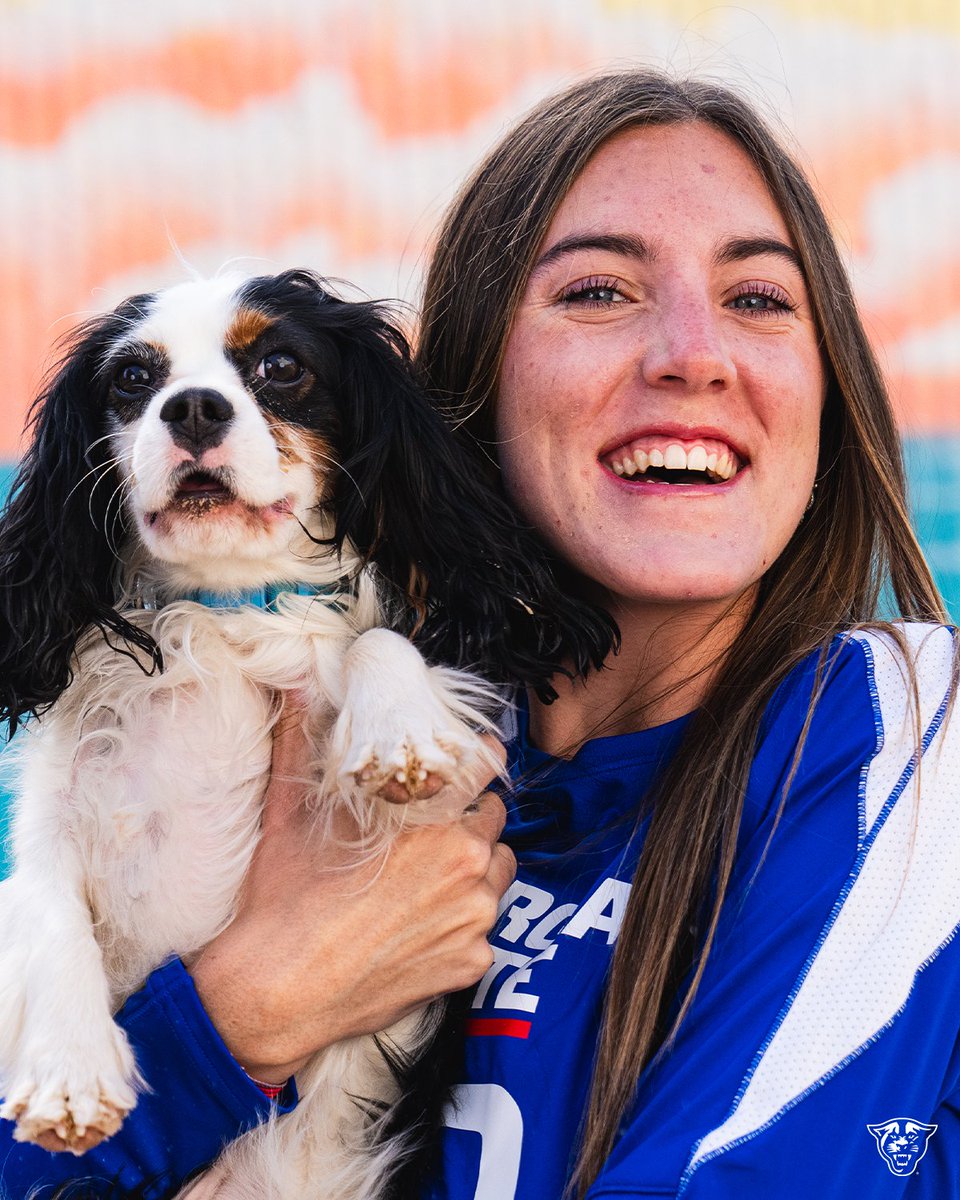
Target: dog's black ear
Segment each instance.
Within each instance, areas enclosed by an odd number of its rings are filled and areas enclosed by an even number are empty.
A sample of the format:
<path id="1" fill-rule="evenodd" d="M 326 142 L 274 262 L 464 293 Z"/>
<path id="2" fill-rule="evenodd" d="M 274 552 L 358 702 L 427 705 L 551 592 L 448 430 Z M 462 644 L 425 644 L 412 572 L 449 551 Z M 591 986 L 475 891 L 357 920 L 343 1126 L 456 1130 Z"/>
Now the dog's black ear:
<path id="1" fill-rule="evenodd" d="M 345 335 L 336 337 L 341 361 L 341 467 L 333 499 L 338 544 L 348 541 L 403 595 L 396 621 L 431 657 L 476 666 L 492 679 L 529 684 L 547 701 L 556 695 L 549 680 L 558 672 L 581 674 L 600 665 L 619 641 L 616 625 L 605 611 L 578 597 L 563 579 L 563 568 L 486 479 L 482 466 L 444 423 L 414 380 L 405 339 L 375 305 L 342 305 L 332 321 Z"/>
<path id="2" fill-rule="evenodd" d="M 117 555 L 125 535 L 118 474 L 114 467 L 104 425 L 98 373 L 103 351 L 147 297 L 133 297 L 118 312 L 84 325 L 75 335 L 51 381 L 32 406 L 28 427 L 33 437 L 12 484 L 8 501 L 0 519 L 0 719 L 14 733 L 20 719 L 51 704 L 71 681 L 71 659 L 77 637 L 87 626 L 96 626 L 145 651 L 148 661 L 157 662 L 155 642 L 116 613 Z"/>

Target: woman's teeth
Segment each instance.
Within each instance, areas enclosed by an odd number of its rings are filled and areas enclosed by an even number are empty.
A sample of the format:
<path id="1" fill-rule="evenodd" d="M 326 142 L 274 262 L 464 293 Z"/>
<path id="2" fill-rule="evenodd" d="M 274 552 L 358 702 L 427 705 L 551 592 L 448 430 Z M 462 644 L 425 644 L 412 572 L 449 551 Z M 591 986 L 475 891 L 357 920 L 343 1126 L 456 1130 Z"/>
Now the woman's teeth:
<path id="1" fill-rule="evenodd" d="M 688 449 L 677 443 L 670 443 L 662 449 L 654 447 L 647 450 L 641 448 L 620 450 L 606 460 L 616 475 L 630 477 L 647 474 L 651 468 L 657 469 L 658 477 L 663 478 L 664 473 L 676 471 L 702 473 L 711 481 L 720 482 L 731 479 L 739 470 L 739 460 L 730 450 L 708 450 L 704 445 L 693 445 Z"/>

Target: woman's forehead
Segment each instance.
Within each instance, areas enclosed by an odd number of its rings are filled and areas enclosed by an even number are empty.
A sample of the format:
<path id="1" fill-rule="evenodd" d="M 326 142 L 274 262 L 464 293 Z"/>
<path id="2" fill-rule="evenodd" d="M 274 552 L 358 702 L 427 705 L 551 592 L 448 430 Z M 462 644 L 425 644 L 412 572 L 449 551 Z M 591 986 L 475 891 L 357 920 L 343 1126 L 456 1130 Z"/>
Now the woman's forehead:
<path id="1" fill-rule="evenodd" d="M 659 238 L 696 236 L 722 238 L 726 232 L 736 231 L 736 236 L 767 234 L 792 242 L 784 219 L 761 174 L 744 149 L 731 136 L 709 124 L 696 121 L 677 124 L 631 128 L 613 136 L 596 151 L 571 186 L 554 215 L 541 246 L 541 254 L 560 241 L 583 234 L 617 234 L 638 236 L 655 253 Z"/>

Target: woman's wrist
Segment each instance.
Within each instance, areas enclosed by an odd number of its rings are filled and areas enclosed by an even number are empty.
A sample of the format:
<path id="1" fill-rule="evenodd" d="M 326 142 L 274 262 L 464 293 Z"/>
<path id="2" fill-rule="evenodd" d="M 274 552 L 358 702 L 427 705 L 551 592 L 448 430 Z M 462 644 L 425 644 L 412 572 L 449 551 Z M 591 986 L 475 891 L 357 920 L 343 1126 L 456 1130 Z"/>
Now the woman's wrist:
<path id="1" fill-rule="evenodd" d="M 260 972 L 245 972 L 232 963 L 227 965 L 219 947 L 210 947 L 184 960 L 204 1009 L 225 1045 L 242 1070 L 263 1090 L 285 1084 L 309 1059 L 311 1053 L 300 1053 L 294 1045 L 289 1024 L 272 1012 L 269 1004 L 270 984 L 250 982 L 263 979 Z M 238 976 L 244 976 L 243 987 L 236 986 Z"/>

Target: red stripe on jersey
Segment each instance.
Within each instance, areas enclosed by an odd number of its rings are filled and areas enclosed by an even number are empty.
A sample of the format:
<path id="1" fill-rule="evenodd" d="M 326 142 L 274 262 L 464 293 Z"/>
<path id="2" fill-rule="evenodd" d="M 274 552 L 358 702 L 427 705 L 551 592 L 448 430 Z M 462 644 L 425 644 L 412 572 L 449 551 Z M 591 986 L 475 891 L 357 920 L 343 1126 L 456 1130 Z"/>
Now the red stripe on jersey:
<path id="1" fill-rule="evenodd" d="M 466 1036 L 506 1036 L 524 1039 L 528 1038 L 531 1026 L 531 1021 L 513 1019 L 473 1018 L 466 1022 Z"/>

